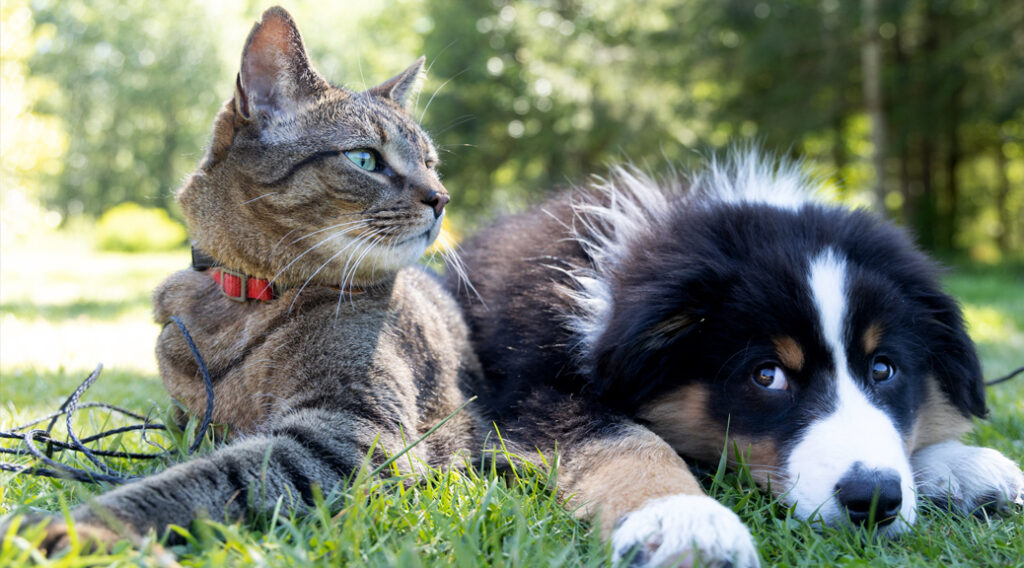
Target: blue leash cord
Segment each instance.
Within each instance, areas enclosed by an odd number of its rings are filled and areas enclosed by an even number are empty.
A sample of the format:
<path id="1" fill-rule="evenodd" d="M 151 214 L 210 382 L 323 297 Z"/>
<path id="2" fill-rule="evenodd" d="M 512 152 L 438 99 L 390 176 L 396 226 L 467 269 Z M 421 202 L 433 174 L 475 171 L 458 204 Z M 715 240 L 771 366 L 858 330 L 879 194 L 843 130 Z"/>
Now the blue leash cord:
<path id="1" fill-rule="evenodd" d="M 132 431 L 141 431 L 144 438 L 147 430 L 167 430 L 167 425 L 149 422 L 148 417 L 105 403 L 79 403 L 80 399 L 98 378 L 103 368 L 101 363 L 75 390 L 54 413 L 19 426 L 0 432 L 0 439 L 18 439 L 24 444 L 24 448 L 10 448 L 0 447 L 0 454 L 32 456 L 49 467 L 37 467 L 28 465 L 0 462 L 0 471 L 74 480 L 79 482 L 122 484 L 143 477 L 135 475 L 121 475 L 101 461 L 98 456 L 133 459 L 155 459 L 175 452 L 171 450 L 154 453 L 139 453 L 89 449 L 86 444 L 111 436 Z M 72 421 L 75 411 L 86 408 L 101 408 L 113 411 L 143 422 L 144 423 L 115 428 L 81 439 L 72 430 Z M 200 427 L 187 451 L 187 455 L 194 453 L 204 440 L 211 422 L 214 403 L 214 392 L 211 377 L 205 363 L 184 323 L 177 316 L 170 316 L 168 323 L 173 322 L 181 332 L 198 366 L 204 382 L 207 396 L 205 415 Z M 99 472 L 76 468 L 51 459 L 54 450 L 80 452 L 99 468 Z M 51 438 L 51 432 L 58 418 L 65 415 L 69 441 L 60 441 Z M 49 420 L 45 429 L 30 429 Z M 36 442 L 45 443 L 45 452 L 37 446 Z"/>

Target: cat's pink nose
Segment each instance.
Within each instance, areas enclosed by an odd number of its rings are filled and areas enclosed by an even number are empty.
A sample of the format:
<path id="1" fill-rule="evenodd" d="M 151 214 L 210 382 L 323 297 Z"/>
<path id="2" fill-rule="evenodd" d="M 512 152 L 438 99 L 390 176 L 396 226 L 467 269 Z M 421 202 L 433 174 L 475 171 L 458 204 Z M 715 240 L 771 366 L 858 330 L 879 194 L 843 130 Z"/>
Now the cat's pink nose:
<path id="1" fill-rule="evenodd" d="M 451 200 L 448 194 L 444 192 L 431 191 L 423 200 L 423 203 L 433 208 L 435 217 L 436 218 L 440 217 L 446 204 Z"/>

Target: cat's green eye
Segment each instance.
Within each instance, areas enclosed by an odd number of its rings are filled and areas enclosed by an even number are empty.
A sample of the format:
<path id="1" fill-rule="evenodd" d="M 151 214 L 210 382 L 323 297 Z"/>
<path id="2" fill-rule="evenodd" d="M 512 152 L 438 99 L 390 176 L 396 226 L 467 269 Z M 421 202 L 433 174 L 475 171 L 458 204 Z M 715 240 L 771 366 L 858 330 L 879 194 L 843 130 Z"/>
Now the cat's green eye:
<path id="1" fill-rule="evenodd" d="M 367 149 L 356 149 L 343 152 L 347 158 L 360 168 L 369 171 L 375 171 L 378 166 L 375 153 L 371 150 Z"/>

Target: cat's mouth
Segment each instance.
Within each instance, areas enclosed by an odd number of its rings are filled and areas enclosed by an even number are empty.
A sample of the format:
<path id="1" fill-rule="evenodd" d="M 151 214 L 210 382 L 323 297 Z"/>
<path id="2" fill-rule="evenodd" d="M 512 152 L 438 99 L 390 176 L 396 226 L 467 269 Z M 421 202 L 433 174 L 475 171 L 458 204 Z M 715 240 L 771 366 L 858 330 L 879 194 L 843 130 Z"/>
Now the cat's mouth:
<path id="1" fill-rule="evenodd" d="M 439 231 L 440 225 L 439 219 L 433 222 L 427 229 L 421 232 L 397 241 L 395 244 L 397 246 L 409 244 L 422 240 L 426 240 L 428 244 L 434 239 Z"/>

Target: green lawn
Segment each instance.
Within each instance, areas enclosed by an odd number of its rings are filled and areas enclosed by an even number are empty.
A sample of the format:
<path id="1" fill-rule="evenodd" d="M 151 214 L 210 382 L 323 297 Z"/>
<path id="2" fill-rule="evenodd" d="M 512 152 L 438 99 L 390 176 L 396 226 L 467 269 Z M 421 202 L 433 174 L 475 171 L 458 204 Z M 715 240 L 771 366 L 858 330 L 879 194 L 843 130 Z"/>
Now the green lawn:
<path id="1" fill-rule="evenodd" d="M 172 549 L 187 566 L 333 566 L 341 564 L 392 566 L 446 565 L 463 566 L 594 566 L 608 563 L 609 551 L 585 525 L 574 520 L 557 504 L 549 474 L 524 470 L 504 479 L 492 473 L 439 473 L 417 483 L 360 479 L 344 493 L 332 495 L 310 516 L 271 515 L 244 525 L 197 524 L 186 545 Z M 144 413 L 155 405 L 161 418 L 170 406 L 156 371 L 152 348 L 159 328 L 150 318 L 148 293 L 164 276 L 188 264 L 188 251 L 143 255 L 95 254 L 83 240 L 59 235 L 3 249 L 0 280 L 0 428 L 6 428 L 54 410 L 99 361 L 107 368 L 84 400 L 114 402 Z M 1001 520 L 957 519 L 927 506 L 912 532 L 899 540 L 878 542 L 841 530 L 816 530 L 790 517 L 784 507 L 754 486 L 746 474 L 721 474 L 705 479 L 711 493 L 734 508 L 751 527 L 766 565 L 931 566 L 1024 566 L 1024 520 L 1019 511 Z M 999 376 L 1024 362 L 1024 267 L 965 268 L 947 277 L 951 290 L 964 304 L 974 338 L 978 341 L 988 377 Z M 989 389 L 991 420 L 977 423 L 969 441 L 991 446 L 1024 463 L 1024 378 Z M 79 483 L 0 474 L 0 511 L 59 510 L 103 489 Z M 24 540 L 8 539 L 0 552 L 0 567 L 50 563 L 55 566 L 153 564 L 153 555 L 124 548 L 102 556 L 88 556 L 75 549 L 58 559 L 44 560 L 33 551 L 31 531 Z M 94 412 L 78 421 L 79 432 L 95 431 L 120 421 Z M 167 463 L 115 463 L 131 472 L 153 471 Z M 154 449 L 140 439 L 128 436 L 112 443 L 143 451 Z M 157 436 L 149 440 L 166 445 L 181 441 Z M 84 465 L 81 459 L 63 458 Z"/>

